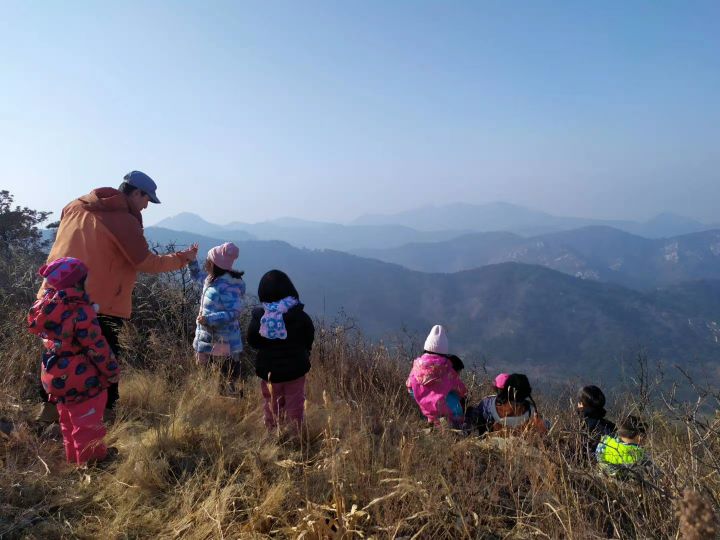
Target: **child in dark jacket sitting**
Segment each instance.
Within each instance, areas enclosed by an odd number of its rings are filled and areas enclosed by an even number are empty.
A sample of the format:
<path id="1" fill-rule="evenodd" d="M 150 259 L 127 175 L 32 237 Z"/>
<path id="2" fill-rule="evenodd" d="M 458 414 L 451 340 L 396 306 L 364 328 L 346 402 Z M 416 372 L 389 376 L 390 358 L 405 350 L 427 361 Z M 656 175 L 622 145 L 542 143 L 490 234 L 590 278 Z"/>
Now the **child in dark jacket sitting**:
<path id="1" fill-rule="evenodd" d="M 305 377 L 310 369 L 310 355 L 314 339 L 314 326 L 312 320 L 305 312 L 297 291 L 290 279 L 283 271 L 271 270 L 261 278 L 258 289 L 258 297 L 263 306 L 253 310 L 252 317 L 247 333 L 247 343 L 258 351 L 256 361 L 256 374 L 261 380 L 261 390 L 264 401 L 264 418 L 266 426 L 270 431 L 288 422 L 298 430 L 304 418 L 305 389 Z"/>
<path id="2" fill-rule="evenodd" d="M 470 421 L 476 425 L 480 434 L 496 432 L 501 433 L 531 432 L 543 435 L 548 432 L 548 425 L 539 414 L 531 395 L 532 389 L 526 375 L 514 373 L 505 378 L 503 387 L 498 390 L 496 395 L 484 398 L 479 405 L 473 408 L 468 415 Z"/>
<path id="3" fill-rule="evenodd" d="M 582 424 L 581 439 L 582 455 L 583 459 L 589 459 L 593 456 L 598 445 L 603 436 L 613 434 L 616 428 L 615 424 L 605 418 L 606 412 L 605 407 L 606 399 L 604 394 L 600 388 L 591 384 L 580 389 L 577 398 L 577 411 L 581 418 Z"/>
<path id="4" fill-rule="evenodd" d="M 94 308 L 84 289 L 84 285 L 88 271 L 84 263 L 75 258 L 63 257 L 41 267 L 39 273 L 45 280 L 45 289 L 42 298 L 36 301 L 29 311 L 28 320 L 29 331 L 41 337 L 45 348 L 42 358 L 41 371 L 41 382 L 51 401 L 57 404 L 60 425 L 63 436 L 67 462 L 79 465 L 92 461 L 98 462 L 117 452 L 114 448 L 108 449 L 102 442 L 106 432 L 103 422 L 103 414 L 108 397 L 107 388 L 118 381 L 120 371 L 118 363 L 102 333 Z"/>

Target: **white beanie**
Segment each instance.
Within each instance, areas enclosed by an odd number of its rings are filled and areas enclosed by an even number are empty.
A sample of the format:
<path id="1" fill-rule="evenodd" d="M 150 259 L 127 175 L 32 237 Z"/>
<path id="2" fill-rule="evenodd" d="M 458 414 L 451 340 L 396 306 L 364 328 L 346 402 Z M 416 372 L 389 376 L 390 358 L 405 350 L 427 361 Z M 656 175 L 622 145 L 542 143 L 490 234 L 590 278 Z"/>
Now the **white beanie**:
<path id="1" fill-rule="evenodd" d="M 447 335 L 442 325 L 434 325 L 425 341 L 424 348 L 425 351 L 444 355 L 449 354 L 449 345 Z"/>

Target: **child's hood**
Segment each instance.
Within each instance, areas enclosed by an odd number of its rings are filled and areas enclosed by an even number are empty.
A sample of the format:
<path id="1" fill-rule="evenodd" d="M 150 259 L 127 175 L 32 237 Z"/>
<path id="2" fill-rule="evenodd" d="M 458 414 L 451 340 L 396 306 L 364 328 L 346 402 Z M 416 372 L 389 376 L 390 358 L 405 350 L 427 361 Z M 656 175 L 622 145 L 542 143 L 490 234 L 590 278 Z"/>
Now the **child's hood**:
<path id="1" fill-rule="evenodd" d="M 70 306 L 83 303 L 89 303 L 85 293 L 82 289 L 72 288 L 58 290 L 52 289 L 47 289 L 45 295 L 40 299 L 36 301 L 30 309 L 28 316 L 28 321 L 29 331 L 34 334 L 40 335 L 46 332 L 48 323 L 53 326 L 65 319 L 65 313 L 60 312 L 64 306 Z"/>
<path id="2" fill-rule="evenodd" d="M 412 374 L 419 384 L 424 385 L 428 385 L 438 381 L 443 380 L 454 372 L 451 361 L 445 357 L 430 353 L 425 353 L 414 361 Z"/>

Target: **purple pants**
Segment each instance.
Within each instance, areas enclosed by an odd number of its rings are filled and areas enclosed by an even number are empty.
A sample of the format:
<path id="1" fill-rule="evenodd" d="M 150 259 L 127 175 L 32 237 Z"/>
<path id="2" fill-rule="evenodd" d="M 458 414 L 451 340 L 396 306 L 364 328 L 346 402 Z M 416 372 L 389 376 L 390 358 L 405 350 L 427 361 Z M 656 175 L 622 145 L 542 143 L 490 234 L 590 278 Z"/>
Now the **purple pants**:
<path id="1" fill-rule="evenodd" d="M 305 375 L 295 380 L 279 383 L 271 383 L 261 380 L 261 390 L 264 401 L 264 419 L 266 427 L 270 430 L 274 429 L 279 425 L 291 423 L 298 429 L 304 418 L 305 388 Z"/>

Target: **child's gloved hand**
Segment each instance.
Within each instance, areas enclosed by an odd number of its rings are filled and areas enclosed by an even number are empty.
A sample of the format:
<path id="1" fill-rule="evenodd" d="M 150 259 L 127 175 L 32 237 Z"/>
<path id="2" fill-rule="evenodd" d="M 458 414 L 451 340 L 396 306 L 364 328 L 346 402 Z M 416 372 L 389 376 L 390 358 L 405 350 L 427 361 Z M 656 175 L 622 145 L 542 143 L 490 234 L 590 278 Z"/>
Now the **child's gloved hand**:
<path id="1" fill-rule="evenodd" d="M 189 263 L 196 260 L 198 252 L 199 246 L 196 242 L 187 249 L 177 252 L 180 257 L 186 262 L 184 263 Z"/>
<path id="2" fill-rule="evenodd" d="M 207 326 L 208 324 L 207 318 L 203 315 L 199 315 L 196 320 L 200 325 Z"/>

